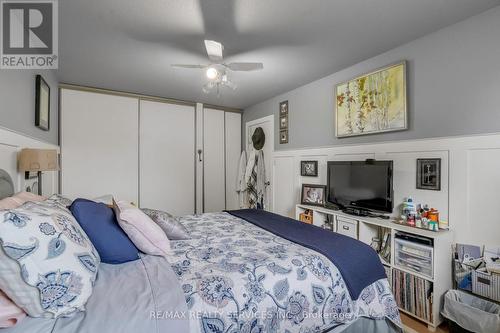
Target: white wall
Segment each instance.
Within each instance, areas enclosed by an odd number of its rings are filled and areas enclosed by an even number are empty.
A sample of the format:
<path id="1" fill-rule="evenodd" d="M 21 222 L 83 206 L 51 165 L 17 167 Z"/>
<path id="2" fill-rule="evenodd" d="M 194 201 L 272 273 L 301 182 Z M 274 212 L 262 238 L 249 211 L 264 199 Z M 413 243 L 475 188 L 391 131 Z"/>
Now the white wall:
<path id="1" fill-rule="evenodd" d="M 295 205 L 300 202 L 300 189 L 302 183 L 311 183 L 326 184 L 326 162 L 330 160 L 363 160 L 369 158 L 394 161 L 394 185 L 395 207 L 393 215 L 399 215 L 399 206 L 404 197 L 410 195 L 419 203 L 426 203 L 440 210 L 442 219 L 448 220 L 456 241 L 473 244 L 500 245 L 500 215 L 497 208 L 499 199 L 500 183 L 500 134 L 418 140 L 409 140 L 357 145 L 336 146 L 275 152 L 273 158 L 273 184 L 274 212 L 293 217 Z M 442 191 L 416 190 L 416 159 L 438 157 L 442 159 Z M 300 160 L 319 160 L 319 177 L 300 177 Z"/>
<path id="2" fill-rule="evenodd" d="M 19 134 L 10 130 L 0 127 L 0 169 L 3 169 L 8 172 L 13 180 L 15 189 L 16 192 L 23 191 L 30 180 L 25 182 L 24 177 L 24 173 L 19 173 L 17 170 L 17 156 L 19 151 L 24 148 L 55 149 L 59 151 L 59 146 L 54 145 L 43 142 L 31 137 Z M 56 193 L 58 193 L 58 171 L 52 171 L 50 172 L 43 172 L 42 177 L 42 194 L 46 196 Z"/>

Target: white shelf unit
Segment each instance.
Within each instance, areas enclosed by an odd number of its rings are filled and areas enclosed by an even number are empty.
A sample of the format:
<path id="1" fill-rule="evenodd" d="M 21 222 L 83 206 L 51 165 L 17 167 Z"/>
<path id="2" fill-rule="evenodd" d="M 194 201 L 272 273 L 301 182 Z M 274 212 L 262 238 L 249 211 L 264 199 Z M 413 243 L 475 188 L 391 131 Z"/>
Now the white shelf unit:
<path id="1" fill-rule="evenodd" d="M 377 237 L 380 233 L 379 228 L 390 230 L 390 240 L 391 244 L 390 263 L 381 258 L 382 263 L 390 274 L 389 281 L 392 281 L 392 270 L 395 269 L 425 280 L 431 282 L 433 290 L 432 297 L 432 321 L 426 320 L 409 311 L 400 308 L 401 311 L 427 324 L 429 330 L 434 331 L 442 323 L 443 319 L 440 315 L 440 311 L 443 305 L 443 297 L 447 290 L 452 289 L 452 274 L 451 267 L 452 255 L 451 251 L 452 239 L 452 231 L 441 231 L 437 232 L 405 226 L 395 223 L 391 220 L 376 218 L 352 216 L 337 210 L 333 210 L 323 207 L 298 204 L 296 207 L 296 219 L 306 210 L 311 210 L 313 213 L 313 224 L 317 226 L 321 227 L 328 218 L 334 221 L 333 231 L 350 236 L 370 245 L 373 237 Z M 408 234 L 424 237 L 433 240 L 432 253 L 432 267 L 430 275 L 423 274 L 414 271 L 408 268 L 397 264 L 395 253 L 395 235 L 399 230 Z M 356 231 L 345 230 L 346 223 Z"/>

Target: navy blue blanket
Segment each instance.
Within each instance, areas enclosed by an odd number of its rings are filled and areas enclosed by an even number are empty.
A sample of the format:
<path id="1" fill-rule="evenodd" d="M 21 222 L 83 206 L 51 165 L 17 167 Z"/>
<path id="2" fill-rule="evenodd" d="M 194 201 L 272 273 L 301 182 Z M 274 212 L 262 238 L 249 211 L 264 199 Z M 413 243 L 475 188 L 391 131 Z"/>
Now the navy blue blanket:
<path id="1" fill-rule="evenodd" d="M 276 235 L 320 253 L 327 257 L 340 271 L 348 289 L 352 299 L 356 300 L 363 289 L 378 280 L 386 277 L 385 271 L 376 252 L 369 246 L 355 239 L 286 217 L 261 210 L 247 209 L 243 210 L 227 211 L 232 215 L 243 219 Z"/>

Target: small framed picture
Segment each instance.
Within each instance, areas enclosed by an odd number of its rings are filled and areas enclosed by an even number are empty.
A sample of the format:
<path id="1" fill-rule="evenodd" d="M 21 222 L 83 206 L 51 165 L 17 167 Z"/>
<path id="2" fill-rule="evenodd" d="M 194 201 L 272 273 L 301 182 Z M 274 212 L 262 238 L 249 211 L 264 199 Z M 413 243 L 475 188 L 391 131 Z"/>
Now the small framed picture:
<path id="1" fill-rule="evenodd" d="M 48 131 L 50 128 L 50 87 L 42 77 L 41 75 L 36 75 L 35 98 L 35 126 L 43 130 Z"/>
<path id="2" fill-rule="evenodd" d="M 288 127 L 288 115 L 286 115 L 282 116 L 284 115 L 280 116 L 280 130 L 287 129 Z"/>
<path id="3" fill-rule="evenodd" d="M 318 161 L 301 161 L 301 176 L 316 177 L 318 176 Z"/>
<path id="4" fill-rule="evenodd" d="M 302 204 L 320 206 L 324 206 L 326 199 L 326 185 L 308 184 L 302 184 L 301 201 Z"/>
<path id="5" fill-rule="evenodd" d="M 433 158 L 431 159 L 417 159 L 417 181 L 416 188 L 419 189 L 441 191 L 441 158 Z"/>
<path id="6" fill-rule="evenodd" d="M 280 144 L 284 144 L 288 143 L 288 131 L 287 129 L 285 130 L 281 130 L 280 133 Z"/>
<path id="7" fill-rule="evenodd" d="M 288 115 L 288 101 L 284 101 L 280 103 L 279 104 L 280 112 L 280 116 Z"/>

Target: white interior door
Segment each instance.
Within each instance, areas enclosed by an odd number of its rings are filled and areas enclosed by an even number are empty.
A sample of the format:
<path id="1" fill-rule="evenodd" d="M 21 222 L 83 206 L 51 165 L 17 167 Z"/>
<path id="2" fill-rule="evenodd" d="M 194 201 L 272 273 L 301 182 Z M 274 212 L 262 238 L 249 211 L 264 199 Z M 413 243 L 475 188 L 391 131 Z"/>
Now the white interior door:
<path id="1" fill-rule="evenodd" d="M 195 213 L 195 108 L 191 106 L 179 105 L 152 101 L 140 100 L 140 206 L 145 208 L 160 209 L 171 213 L 177 216 Z"/>
<path id="2" fill-rule="evenodd" d="M 266 182 L 269 184 L 266 189 L 266 197 L 265 209 L 269 211 L 273 211 L 272 189 L 273 185 L 271 181 L 272 179 L 272 161 L 274 149 L 274 116 L 272 115 L 247 122 L 245 126 L 246 130 L 246 149 L 248 154 L 254 149 L 252 143 L 252 136 L 254 132 L 257 127 L 261 127 L 263 129 L 265 136 L 265 144 L 262 149 L 264 154 L 264 158 L 266 171 Z"/>
<path id="3" fill-rule="evenodd" d="M 61 89 L 60 99 L 61 111 L 61 183 L 62 193 L 71 197 L 82 197 L 91 198 L 108 194 L 112 194 L 120 199 L 138 203 L 138 99 L 135 98 L 66 89 Z"/>
<path id="4" fill-rule="evenodd" d="M 236 186 L 240 156 L 241 154 L 241 114 L 233 112 L 225 112 L 225 153 L 226 181 L 226 209 L 231 210 L 239 209 L 239 202 L 236 190 Z"/>
<path id="5" fill-rule="evenodd" d="M 225 142 L 224 138 L 225 134 L 225 112 L 220 110 L 205 108 L 203 118 L 203 144 L 204 186 L 203 190 L 204 206 L 204 212 L 220 212 L 226 208 L 225 164 Z"/>

